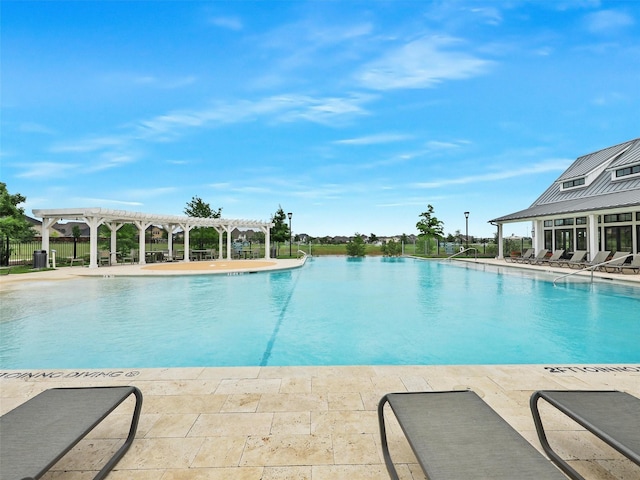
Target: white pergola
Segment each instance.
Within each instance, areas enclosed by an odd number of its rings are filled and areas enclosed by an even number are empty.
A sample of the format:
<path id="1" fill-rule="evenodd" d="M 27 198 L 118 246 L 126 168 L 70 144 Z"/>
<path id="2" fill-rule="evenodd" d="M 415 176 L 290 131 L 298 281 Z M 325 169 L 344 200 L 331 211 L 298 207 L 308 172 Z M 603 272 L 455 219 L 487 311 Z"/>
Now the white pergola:
<path id="1" fill-rule="evenodd" d="M 42 219 L 42 249 L 46 251 L 50 258 L 49 237 L 49 230 L 56 222 L 66 220 L 83 221 L 90 226 L 90 268 L 98 268 L 98 226 L 105 224 L 111 232 L 111 255 L 115 257 L 116 245 L 116 232 L 125 224 L 133 224 L 139 229 L 139 264 L 145 264 L 145 231 L 152 225 L 159 225 L 168 232 L 168 243 L 169 255 L 173 257 L 173 233 L 181 229 L 184 233 L 185 262 L 189 262 L 189 231 L 195 227 L 213 227 L 219 234 L 219 250 L 221 257 L 223 250 L 223 233 L 227 232 L 226 251 L 226 258 L 231 260 L 231 231 L 236 228 L 247 228 L 258 229 L 265 234 L 265 258 L 270 258 L 270 229 L 274 223 L 251 220 L 161 215 L 100 208 L 72 208 L 68 209 L 36 209 L 32 210 L 34 216 Z"/>

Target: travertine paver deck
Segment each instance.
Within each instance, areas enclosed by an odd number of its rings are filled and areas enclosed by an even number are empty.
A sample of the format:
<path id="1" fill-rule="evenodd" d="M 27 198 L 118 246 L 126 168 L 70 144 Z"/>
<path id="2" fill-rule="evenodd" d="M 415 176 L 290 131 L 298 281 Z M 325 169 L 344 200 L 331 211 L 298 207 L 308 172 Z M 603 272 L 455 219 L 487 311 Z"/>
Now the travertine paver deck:
<path id="1" fill-rule="evenodd" d="M 383 394 L 395 391 L 445 390 L 471 388 L 532 443 L 539 448 L 528 404 L 531 393 L 537 389 L 619 389 L 640 397 L 640 365 L 608 365 L 588 366 L 548 365 L 504 366 L 397 366 L 189 368 L 132 370 L 124 369 L 77 371 L 68 370 L 0 371 L 0 412 L 5 413 L 45 389 L 60 386 L 136 385 L 143 391 L 144 403 L 137 438 L 131 449 L 108 478 L 113 480 L 244 479 L 248 480 L 305 479 L 317 480 L 340 479 L 388 479 L 381 454 L 376 412 L 377 402 Z M 598 440 L 555 412 L 544 409 L 550 441 L 587 479 L 640 479 L 640 469 Z M 117 412 L 55 466 L 48 479 L 90 479 L 104 456 L 126 432 L 128 415 Z M 392 453 L 404 480 L 424 478 L 398 426 L 392 421 L 389 435 Z"/>
<path id="2" fill-rule="evenodd" d="M 147 369 L 0 371 L 0 413 L 5 413 L 45 389 L 62 386 L 137 385 L 145 397 L 137 438 L 131 449 L 108 478 L 112 480 L 205 480 L 230 479 L 371 480 L 388 478 L 381 454 L 376 409 L 379 398 L 387 392 L 464 389 L 470 387 L 533 444 L 540 449 L 528 405 L 530 394 L 536 389 L 619 389 L 640 398 L 640 365 L 422 366 L 288 367 L 256 367 Z M 550 442 L 581 473 L 591 479 L 640 479 L 640 468 L 554 411 L 544 410 Z M 55 466 L 44 479 L 92 479 L 102 459 L 126 434 L 128 414 L 119 410 Z M 391 420 L 389 435 L 392 452 L 403 480 L 424 478 L 398 426 Z M 34 275 L 2 276 L 2 288 L 27 284 L 31 287 L 35 277 L 42 280 L 73 278 L 80 267 Z M 133 274 L 144 274 L 145 268 L 119 267 L 99 268 L 101 274 L 122 274 L 126 268 Z M 486 261 L 507 268 L 541 268 L 507 264 L 503 261 Z M 639 281 L 640 275 L 623 275 L 623 281 Z M 615 274 L 605 274 L 605 278 L 617 279 Z"/>

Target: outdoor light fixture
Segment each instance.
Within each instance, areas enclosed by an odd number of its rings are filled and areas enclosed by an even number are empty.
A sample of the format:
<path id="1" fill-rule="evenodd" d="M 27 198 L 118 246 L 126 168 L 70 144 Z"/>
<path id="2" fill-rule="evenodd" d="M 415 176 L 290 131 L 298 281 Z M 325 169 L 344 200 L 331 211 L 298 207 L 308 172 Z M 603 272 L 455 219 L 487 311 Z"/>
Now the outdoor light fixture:
<path id="1" fill-rule="evenodd" d="M 287 214 L 289 221 L 289 251 L 290 249 L 289 255 L 291 258 L 292 254 L 292 231 L 291 226 L 292 212 L 290 212 Z"/>
<path id="2" fill-rule="evenodd" d="M 468 250 L 469 246 L 468 227 L 468 223 L 469 213 L 471 213 L 467 211 L 465 212 L 464 212 L 466 227 L 466 231 L 465 235 L 466 239 L 466 249 Z M 468 256 L 468 251 L 467 253 Z"/>

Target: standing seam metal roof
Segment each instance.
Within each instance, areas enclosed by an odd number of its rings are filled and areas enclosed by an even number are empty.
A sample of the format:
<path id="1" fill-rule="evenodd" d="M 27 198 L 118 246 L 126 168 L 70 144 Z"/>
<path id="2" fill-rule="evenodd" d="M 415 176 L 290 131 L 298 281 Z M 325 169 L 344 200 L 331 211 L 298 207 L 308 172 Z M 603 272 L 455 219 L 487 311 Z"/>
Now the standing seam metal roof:
<path id="1" fill-rule="evenodd" d="M 623 166 L 636 164 L 640 162 L 640 138 L 633 140 L 580 157 L 528 208 L 490 221 L 497 222 L 518 221 L 546 216 L 592 211 L 640 205 L 640 176 L 612 180 L 612 170 Z M 612 159 L 611 164 L 599 174 L 588 186 L 562 191 L 562 182 L 568 179 L 586 175 Z"/>

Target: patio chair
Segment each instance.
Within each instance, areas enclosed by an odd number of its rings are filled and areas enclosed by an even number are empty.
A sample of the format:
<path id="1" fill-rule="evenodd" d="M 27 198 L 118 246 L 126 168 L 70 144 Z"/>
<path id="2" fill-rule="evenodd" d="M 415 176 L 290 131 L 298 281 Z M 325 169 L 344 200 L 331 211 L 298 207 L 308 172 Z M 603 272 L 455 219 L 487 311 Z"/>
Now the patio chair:
<path id="1" fill-rule="evenodd" d="M 530 259 L 535 253 L 535 249 L 531 248 L 525 251 L 522 255 L 518 256 L 513 256 L 505 257 L 505 261 L 512 262 L 516 262 L 521 263 L 522 261 Z"/>
<path id="2" fill-rule="evenodd" d="M 384 417 L 385 403 L 389 404 L 425 474 L 431 480 L 445 479 L 450 480 L 481 478 L 496 480 L 516 479 L 523 480 L 567 480 L 561 472 L 472 391 L 394 393 L 386 394 L 379 402 L 378 413 L 383 455 L 391 479 L 398 480 L 398 475 L 390 455 Z"/>
<path id="3" fill-rule="evenodd" d="M 556 264 L 556 265 L 561 267 L 566 266 L 571 267 L 574 265 L 579 265 L 583 263 L 585 258 L 589 251 L 581 250 L 576 250 L 573 254 L 568 260 L 564 260 L 560 259 Z"/>
<path id="4" fill-rule="evenodd" d="M 138 388 L 129 386 L 113 387 L 65 388 L 49 389 L 32 398 L 0 418 L 0 430 L 2 434 L 0 445 L 0 478 L 4 480 L 27 479 L 39 479 L 57 462 L 123 402 L 133 394 L 136 400 L 129 432 L 125 441 L 94 478 L 100 480 L 108 474 L 128 450 L 134 440 L 142 405 L 142 394 Z"/>
<path id="5" fill-rule="evenodd" d="M 607 272 L 611 273 L 620 271 L 620 267 L 626 262 L 631 252 L 615 252 L 610 262 L 597 268 L 598 270 Z"/>
<path id="6" fill-rule="evenodd" d="M 99 251 L 98 260 L 99 267 L 100 266 L 107 264 L 105 265 L 111 265 L 111 256 L 110 252 L 106 251 Z"/>
<path id="7" fill-rule="evenodd" d="M 526 263 L 533 264 L 545 258 L 548 253 L 548 249 L 541 249 L 535 256 L 530 258 L 529 260 L 521 262 L 522 263 Z"/>
<path id="8" fill-rule="evenodd" d="M 611 255 L 611 251 L 599 251 L 594 257 L 591 261 L 584 261 L 576 265 L 580 268 L 596 267 L 607 260 L 607 258 Z"/>
<path id="9" fill-rule="evenodd" d="M 640 466 L 640 399 L 626 393 L 618 391 L 537 391 L 531 396 L 530 405 L 539 439 L 545 451 L 551 459 L 557 465 L 573 480 L 580 480 L 584 479 L 576 471 L 551 448 L 546 436 L 538 408 L 539 399 L 542 399 L 579 424 L 635 463 Z M 580 443 L 579 448 L 585 448 L 586 443 Z"/>
<path id="10" fill-rule="evenodd" d="M 533 261 L 530 263 L 538 265 L 545 264 L 554 264 L 558 262 L 562 257 L 565 251 L 566 250 L 562 249 L 560 250 L 555 250 L 551 256 L 547 258 L 548 257 L 545 257 L 536 261 Z"/>
<path id="11" fill-rule="evenodd" d="M 124 263 L 128 263 L 132 264 L 138 262 L 138 251 L 135 249 L 130 249 L 130 252 L 128 256 L 126 255 L 122 257 L 122 262 Z"/>

